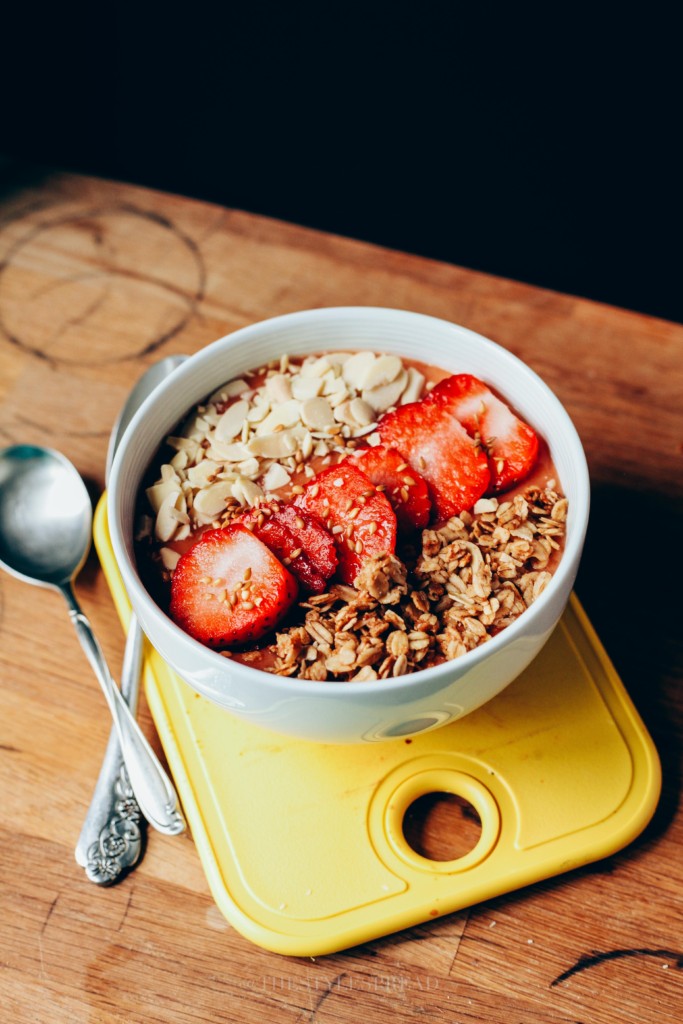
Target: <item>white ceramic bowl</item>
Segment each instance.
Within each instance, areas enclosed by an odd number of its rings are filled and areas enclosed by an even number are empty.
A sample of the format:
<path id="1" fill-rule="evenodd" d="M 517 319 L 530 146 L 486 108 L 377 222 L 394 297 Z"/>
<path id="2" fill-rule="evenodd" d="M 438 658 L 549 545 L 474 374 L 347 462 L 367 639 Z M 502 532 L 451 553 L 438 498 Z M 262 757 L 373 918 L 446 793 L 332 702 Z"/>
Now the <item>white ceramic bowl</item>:
<path id="1" fill-rule="evenodd" d="M 285 734 L 323 742 L 357 742 L 390 739 L 432 729 L 472 712 L 510 684 L 541 650 L 561 616 L 573 586 L 584 541 L 589 509 L 589 482 L 585 456 L 577 432 L 558 399 L 530 368 L 497 344 L 462 327 L 421 314 L 385 308 L 347 307 L 309 310 L 266 320 L 239 330 L 207 346 L 186 361 L 143 405 L 125 433 L 112 468 L 109 490 L 109 523 L 115 556 L 133 606 L 147 636 L 169 665 L 199 693 L 248 721 Z M 143 475 L 162 441 L 189 409 L 226 381 L 285 353 L 293 354 L 368 348 L 416 358 L 455 372 L 470 372 L 494 386 L 546 440 L 569 504 L 565 551 L 550 584 L 523 615 L 494 638 L 458 659 L 402 677 L 372 682 L 317 682 L 281 677 L 235 663 L 191 639 L 160 610 L 140 581 L 133 554 L 134 506 Z"/>

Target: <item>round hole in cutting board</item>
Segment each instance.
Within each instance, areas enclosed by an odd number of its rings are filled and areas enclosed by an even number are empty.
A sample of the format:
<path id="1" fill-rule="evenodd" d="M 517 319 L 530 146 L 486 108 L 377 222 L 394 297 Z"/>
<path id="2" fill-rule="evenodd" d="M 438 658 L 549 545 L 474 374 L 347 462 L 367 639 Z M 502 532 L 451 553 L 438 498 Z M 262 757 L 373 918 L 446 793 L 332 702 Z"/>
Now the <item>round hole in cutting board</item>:
<path id="1" fill-rule="evenodd" d="M 425 793 L 416 799 L 406 810 L 403 820 L 403 833 L 406 841 L 413 851 L 425 858 L 436 861 L 447 861 L 456 860 L 468 854 L 479 842 L 482 831 L 481 819 L 475 807 L 466 799 L 456 794 L 447 792 Z"/>

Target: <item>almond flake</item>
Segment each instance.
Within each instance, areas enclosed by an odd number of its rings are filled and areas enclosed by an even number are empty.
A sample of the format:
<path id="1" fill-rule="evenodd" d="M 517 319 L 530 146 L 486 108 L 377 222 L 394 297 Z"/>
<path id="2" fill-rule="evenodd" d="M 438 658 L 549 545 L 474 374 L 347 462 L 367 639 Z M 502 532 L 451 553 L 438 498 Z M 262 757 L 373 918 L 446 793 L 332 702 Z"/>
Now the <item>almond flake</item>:
<path id="1" fill-rule="evenodd" d="M 292 396 L 301 402 L 305 402 L 308 399 L 318 397 L 322 390 L 324 382 L 320 377 L 304 377 L 299 374 L 292 379 L 291 384 Z"/>
<path id="2" fill-rule="evenodd" d="M 228 480 L 220 480 L 197 493 L 194 500 L 193 512 L 201 517 L 211 519 L 223 511 L 226 506 L 226 501 L 233 493 L 233 483 Z"/>
<path id="3" fill-rule="evenodd" d="M 197 442 L 187 437 L 168 437 L 165 442 L 171 447 L 177 451 L 185 451 L 192 460 L 195 457 L 197 452 L 198 446 Z"/>
<path id="4" fill-rule="evenodd" d="M 149 501 L 156 516 L 159 511 L 163 503 L 167 500 L 170 495 L 174 495 L 174 501 L 181 495 L 181 489 L 179 481 L 175 478 L 159 482 L 146 490 L 146 494 Z"/>
<path id="5" fill-rule="evenodd" d="M 170 571 L 175 569 L 180 557 L 179 552 L 165 546 L 160 549 L 159 554 L 164 568 Z"/>
<path id="6" fill-rule="evenodd" d="M 290 456 L 298 449 L 298 443 L 296 437 L 289 431 L 284 430 L 277 433 L 271 433 L 257 436 L 250 439 L 247 446 L 249 453 L 257 457 L 278 459 Z"/>
<path id="7" fill-rule="evenodd" d="M 251 455 L 246 445 L 241 442 L 228 443 L 213 439 L 211 444 L 206 453 L 207 457 L 216 461 L 220 460 L 232 462 L 239 462 Z"/>
<path id="8" fill-rule="evenodd" d="M 295 398 L 290 400 L 276 406 L 257 427 L 257 434 L 261 435 L 273 432 L 276 427 L 288 428 L 294 426 L 300 422 L 301 405 Z"/>
<path id="9" fill-rule="evenodd" d="M 187 478 L 194 488 L 202 488 L 215 481 L 219 471 L 222 469 L 222 464 L 207 458 L 196 466 L 190 468 L 187 472 Z"/>
<path id="10" fill-rule="evenodd" d="M 272 405 L 283 403 L 292 399 L 293 395 L 291 381 L 290 377 L 281 372 L 266 379 L 266 391 Z"/>
<path id="11" fill-rule="evenodd" d="M 260 486 L 248 479 L 240 476 L 231 486 L 231 492 L 232 496 L 238 499 L 242 504 L 246 504 L 252 507 L 256 505 L 257 501 L 263 496 L 263 492 Z"/>
<path id="12" fill-rule="evenodd" d="M 320 378 L 331 368 L 331 364 L 326 356 L 315 359 L 305 360 L 302 365 L 300 373 L 305 378 Z"/>
<path id="13" fill-rule="evenodd" d="M 375 411 L 368 402 L 361 398 L 354 398 L 350 404 L 350 410 L 352 418 L 357 426 L 364 427 L 373 424 L 376 418 Z"/>
<path id="14" fill-rule="evenodd" d="M 362 399 L 377 412 L 383 412 L 397 404 L 407 384 L 408 378 L 406 371 L 402 369 L 394 379 L 371 388 L 364 388 L 362 392 Z"/>
<path id="15" fill-rule="evenodd" d="M 248 383 L 244 380 L 240 378 L 228 382 L 211 395 L 206 404 L 215 404 L 235 397 L 242 396 L 248 389 Z"/>
<path id="16" fill-rule="evenodd" d="M 180 494 L 169 493 L 160 505 L 156 518 L 155 525 L 155 535 L 158 540 L 162 542 L 167 542 L 171 540 L 176 532 L 178 525 L 178 520 L 174 514 L 176 501 L 180 499 Z"/>
<path id="17" fill-rule="evenodd" d="M 249 407 L 249 403 L 244 400 L 239 400 L 227 408 L 220 419 L 215 429 L 215 436 L 218 440 L 229 441 L 235 438 L 241 432 Z"/>
<path id="18" fill-rule="evenodd" d="M 401 395 L 400 402 L 401 406 L 416 401 L 421 397 L 425 383 L 425 379 L 424 375 L 413 367 L 409 367 L 406 372 L 408 378 L 406 386 Z"/>
<path id="19" fill-rule="evenodd" d="M 278 463 L 274 462 L 270 466 L 263 479 L 263 486 L 266 491 L 273 491 L 285 486 L 290 483 L 290 476 L 286 469 Z"/>
<path id="20" fill-rule="evenodd" d="M 364 389 L 373 389 L 392 383 L 404 371 L 401 359 L 396 356 L 390 355 L 380 355 L 367 370 L 362 383 Z"/>
<path id="21" fill-rule="evenodd" d="M 315 397 L 306 400 L 301 404 L 300 409 L 301 418 L 304 424 L 311 429 L 319 431 L 326 430 L 335 423 L 335 417 L 329 403 L 324 397 Z"/>
<path id="22" fill-rule="evenodd" d="M 240 475 L 254 479 L 261 473 L 261 466 L 259 461 L 256 457 L 251 456 L 238 464 L 236 467 Z"/>
<path id="23" fill-rule="evenodd" d="M 375 354 L 371 351 L 361 351 L 354 354 L 347 359 L 343 366 L 342 372 L 343 378 L 348 386 L 359 392 L 365 387 L 365 381 L 376 358 Z"/>
<path id="24" fill-rule="evenodd" d="M 248 423 L 253 424 L 257 424 L 263 421 L 270 411 L 271 407 L 270 402 L 266 401 L 257 401 L 250 408 L 246 418 Z"/>

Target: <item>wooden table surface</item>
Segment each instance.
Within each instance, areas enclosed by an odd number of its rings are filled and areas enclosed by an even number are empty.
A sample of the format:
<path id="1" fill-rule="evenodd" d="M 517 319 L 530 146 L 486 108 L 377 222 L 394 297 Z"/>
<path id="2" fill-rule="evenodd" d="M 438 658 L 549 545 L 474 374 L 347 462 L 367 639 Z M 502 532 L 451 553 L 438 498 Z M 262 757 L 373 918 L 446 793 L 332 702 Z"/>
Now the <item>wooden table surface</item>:
<path id="1" fill-rule="evenodd" d="M 538 371 L 564 402 L 585 444 L 593 481 L 593 511 L 577 592 L 656 743 L 663 766 L 663 794 L 652 822 L 634 843 L 605 861 L 348 951 L 315 959 L 282 957 L 253 946 L 228 925 L 211 898 L 192 840 L 150 834 L 143 863 L 121 884 L 105 890 L 89 883 L 72 855 L 110 730 L 105 705 L 57 595 L 0 574 L 0 892 L 0 1004 L 4 1021 L 126 1022 L 271 1021 L 285 1022 L 413 1021 L 665 1024 L 683 1015 L 683 811 L 679 798 L 683 717 L 680 557 L 683 498 L 683 326 L 179 197 L 81 177 L 52 174 L 2 196 L 0 211 L 0 445 L 44 443 L 63 451 L 83 474 L 95 500 L 102 491 L 108 434 L 129 389 L 144 369 L 163 354 L 194 351 L 222 335 L 268 316 L 323 305 L 380 305 L 412 309 L 463 324 L 507 347 Z M 116 675 L 122 661 L 123 635 L 102 573 L 92 553 L 75 587 Z M 143 702 L 139 721 L 160 752 L 151 717 Z"/>

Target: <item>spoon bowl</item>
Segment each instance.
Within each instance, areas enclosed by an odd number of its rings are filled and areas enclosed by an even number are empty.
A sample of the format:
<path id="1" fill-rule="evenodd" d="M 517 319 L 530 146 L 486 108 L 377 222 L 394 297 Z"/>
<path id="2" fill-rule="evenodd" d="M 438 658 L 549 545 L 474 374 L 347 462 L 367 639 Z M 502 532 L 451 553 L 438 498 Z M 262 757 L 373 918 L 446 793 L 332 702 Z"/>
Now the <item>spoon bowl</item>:
<path id="1" fill-rule="evenodd" d="M 55 587 L 73 578 L 80 569 L 88 553 L 92 526 L 92 510 L 89 496 L 81 477 L 70 462 L 59 453 L 50 449 L 21 445 L 0 452 L 0 561 L 9 572 L 26 582 Z"/>

